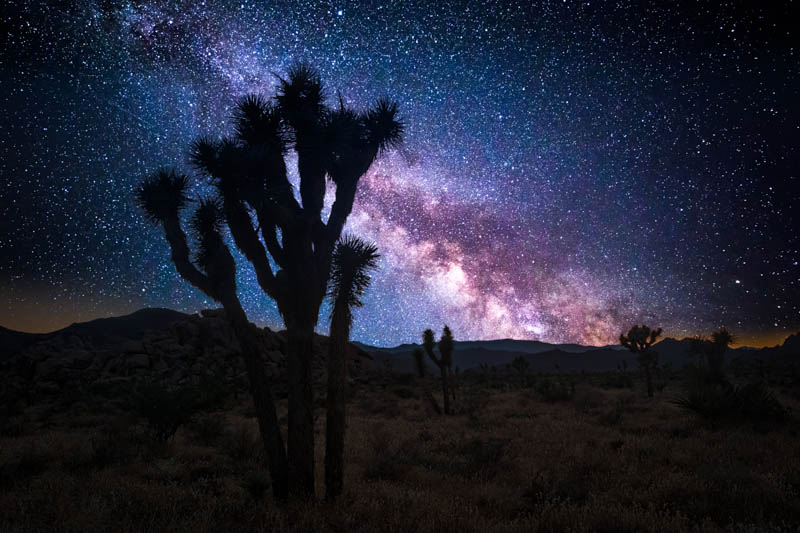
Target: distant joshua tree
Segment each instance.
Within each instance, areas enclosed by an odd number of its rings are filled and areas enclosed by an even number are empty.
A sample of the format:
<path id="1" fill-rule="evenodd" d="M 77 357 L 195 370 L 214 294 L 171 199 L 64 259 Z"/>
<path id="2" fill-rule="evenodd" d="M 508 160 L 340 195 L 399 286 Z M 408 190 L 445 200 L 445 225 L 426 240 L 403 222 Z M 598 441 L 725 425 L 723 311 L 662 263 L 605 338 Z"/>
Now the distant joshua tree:
<path id="1" fill-rule="evenodd" d="M 710 382 L 721 384 L 725 382 L 724 368 L 725 364 L 725 353 L 731 344 L 735 344 L 736 340 L 735 336 L 729 332 L 725 327 L 713 332 L 710 340 L 700 336 L 691 339 L 690 350 L 693 353 L 702 357 L 706 367 L 706 379 Z"/>
<path id="2" fill-rule="evenodd" d="M 653 397 L 654 393 L 653 380 L 653 373 L 658 363 L 658 353 L 650 349 L 662 332 L 662 329 L 652 330 L 645 325 L 640 326 L 636 325 L 629 330 L 628 335 L 620 334 L 620 344 L 637 355 L 637 361 L 645 374 L 648 397 Z"/>
<path id="3" fill-rule="evenodd" d="M 234 115 L 234 135 L 218 139 L 201 137 L 189 147 L 192 165 L 209 177 L 219 197 L 201 200 L 191 224 L 199 249 L 193 261 L 179 215 L 189 203 L 187 178 L 173 170 L 163 170 L 144 180 L 136 195 L 149 218 L 163 227 L 177 271 L 184 279 L 223 306 L 242 347 L 262 437 L 268 455 L 274 496 L 284 500 L 288 494 L 303 500 L 314 497 L 314 448 L 312 375 L 313 335 L 322 301 L 326 298 L 333 252 L 353 205 L 359 181 L 380 154 L 400 144 L 404 125 L 397 117 L 397 104 L 385 98 L 361 114 L 345 106 L 342 99 L 333 108 L 325 105 L 325 93 L 318 73 L 304 63 L 292 66 L 286 79 L 280 79 L 275 99 L 249 95 L 238 103 Z M 252 265 L 261 289 L 276 302 L 287 329 L 288 397 L 288 441 L 285 449 L 254 334 L 237 296 L 235 278 L 236 265 L 222 234 L 226 225 L 237 247 Z M 299 198 L 295 195 L 287 173 L 286 155 L 291 148 L 296 152 L 299 177 Z M 336 186 L 335 198 L 327 221 L 321 220 L 327 179 Z"/>
<path id="4" fill-rule="evenodd" d="M 511 365 L 519 374 L 520 378 L 520 387 L 525 387 L 526 385 L 527 372 L 530 366 L 529 362 L 524 356 L 520 355 L 513 359 Z"/>
<path id="5" fill-rule="evenodd" d="M 418 375 L 418 376 L 422 378 L 426 376 L 427 371 L 424 359 L 425 355 L 421 348 L 416 348 L 412 353 L 414 364 L 415 369 Z"/>
<path id="6" fill-rule="evenodd" d="M 452 365 L 452 355 L 454 347 L 454 339 L 451 331 L 448 326 L 444 326 L 442 336 L 438 343 L 439 357 L 436 356 L 434 349 L 437 345 L 433 331 L 428 329 L 423 332 L 423 346 L 428 356 L 440 368 L 443 396 L 444 414 L 451 414 L 450 403 L 450 395 L 448 389 L 448 383 Z"/>
<path id="7" fill-rule="evenodd" d="M 378 254 L 376 246 L 354 237 L 344 237 L 337 244 L 333 253 L 329 294 L 333 304 L 331 318 L 328 366 L 326 440 L 325 471 L 326 495 L 329 500 L 333 500 L 341 493 L 343 486 L 344 442 L 345 426 L 345 404 L 347 380 L 346 375 L 346 355 L 353 318 L 352 309 L 363 305 L 361 299 L 371 280 L 369 273 L 377 267 Z"/>

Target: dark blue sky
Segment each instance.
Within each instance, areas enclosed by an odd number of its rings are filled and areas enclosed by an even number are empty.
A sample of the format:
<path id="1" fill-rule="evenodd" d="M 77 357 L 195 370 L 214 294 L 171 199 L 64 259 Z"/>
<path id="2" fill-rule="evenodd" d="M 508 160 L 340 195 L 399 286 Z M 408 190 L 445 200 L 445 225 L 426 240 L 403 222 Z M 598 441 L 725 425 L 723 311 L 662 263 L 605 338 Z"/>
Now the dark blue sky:
<path id="1" fill-rule="evenodd" d="M 186 168 L 186 147 L 198 134 L 224 135 L 232 102 L 250 91 L 272 94 L 275 77 L 298 59 L 318 66 L 333 99 L 340 90 L 345 101 L 361 108 L 385 93 L 399 101 L 408 132 L 404 148 L 379 160 L 364 179 L 348 229 L 377 243 L 383 255 L 380 270 L 355 320 L 355 339 L 386 345 L 415 340 L 423 329 L 449 323 L 459 339 L 509 337 L 592 343 L 611 342 L 634 321 L 663 327 L 668 335 L 703 333 L 725 324 L 749 343 L 773 343 L 800 328 L 800 240 L 798 236 L 798 61 L 792 2 L 774 3 L 769 11 L 742 3 L 672 3 L 644 8 L 633 2 L 442 2 L 370 2 L 76 2 L 9 2 L 2 15 L 0 170 L 0 324 L 17 329 L 48 330 L 80 320 L 157 305 L 190 311 L 213 305 L 175 275 L 163 237 L 133 208 L 132 189 L 143 176 L 164 164 Z M 251 320 L 280 328 L 275 307 L 258 289 L 247 263 L 240 261 L 240 283 Z M 198 177 L 195 191 L 207 188 Z"/>

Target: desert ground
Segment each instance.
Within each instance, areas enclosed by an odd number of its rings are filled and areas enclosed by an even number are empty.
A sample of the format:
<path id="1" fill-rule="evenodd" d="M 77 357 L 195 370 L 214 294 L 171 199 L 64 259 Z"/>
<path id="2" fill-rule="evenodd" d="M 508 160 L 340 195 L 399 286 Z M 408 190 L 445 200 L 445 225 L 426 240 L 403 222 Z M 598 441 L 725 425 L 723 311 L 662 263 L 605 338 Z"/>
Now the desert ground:
<path id="1" fill-rule="evenodd" d="M 510 371 L 488 376 L 475 371 L 460 374 L 452 416 L 437 415 L 430 400 L 437 397 L 437 380 L 379 368 L 352 381 L 349 400 L 344 496 L 333 505 L 323 501 L 280 508 L 273 503 L 252 407 L 246 392 L 223 391 L 202 409 L 192 414 L 166 442 L 158 441 L 149 422 L 124 399 L 93 403 L 77 393 L 29 405 L 5 404 L 0 433 L 0 531 L 373 531 L 378 532 L 441 531 L 796 531 L 800 524 L 800 427 L 792 414 L 800 405 L 800 390 L 796 376 L 768 376 L 773 391 L 791 414 L 784 423 L 708 421 L 672 403 L 681 390 L 681 374 L 673 374 L 655 398 L 648 398 L 638 377 L 631 388 L 609 379 L 609 374 L 535 374 L 523 380 Z M 319 397 L 316 421 L 318 487 L 323 484 L 324 401 Z M 285 425 L 286 400 L 278 398 L 280 415 Z"/>

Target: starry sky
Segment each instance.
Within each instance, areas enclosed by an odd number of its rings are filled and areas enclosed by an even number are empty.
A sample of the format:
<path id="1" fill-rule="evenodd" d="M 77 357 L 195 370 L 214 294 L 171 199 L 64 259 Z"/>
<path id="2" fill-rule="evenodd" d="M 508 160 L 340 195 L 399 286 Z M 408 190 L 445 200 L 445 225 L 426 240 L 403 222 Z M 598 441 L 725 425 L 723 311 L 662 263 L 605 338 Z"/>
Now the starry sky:
<path id="1" fill-rule="evenodd" d="M 175 274 L 163 236 L 133 205 L 133 188 L 148 173 L 166 164 L 187 170 L 187 144 L 201 134 L 221 135 L 230 132 L 230 112 L 237 98 L 254 91 L 272 96 L 276 80 L 294 61 L 305 60 L 318 67 L 332 100 L 339 90 L 347 103 L 361 110 L 385 94 L 397 100 L 407 129 L 404 147 L 379 159 L 364 178 L 346 230 L 376 242 L 382 254 L 379 270 L 354 321 L 353 339 L 381 346 L 416 341 L 423 329 L 448 324 L 459 339 L 519 338 L 591 344 L 611 343 L 634 322 L 663 327 L 666 335 L 681 337 L 727 326 L 747 345 L 775 344 L 800 328 L 800 184 L 799 171 L 800 91 L 795 2 L 656 2 L 644 7 L 634 2 L 423 1 L 411 2 L 139 1 L 11 2 L 0 13 L 0 324 L 17 330 L 48 331 L 79 321 L 157 306 L 192 312 L 214 305 Z M 275 328 L 283 327 L 273 304 L 259 289 L 249 265 L 238 255 L 240 295 L 252 321 Z M 199 175 L 192 183 L 195 194 L 209 190 Z M 325 309 L 318 329 L 327 330 Z"/>

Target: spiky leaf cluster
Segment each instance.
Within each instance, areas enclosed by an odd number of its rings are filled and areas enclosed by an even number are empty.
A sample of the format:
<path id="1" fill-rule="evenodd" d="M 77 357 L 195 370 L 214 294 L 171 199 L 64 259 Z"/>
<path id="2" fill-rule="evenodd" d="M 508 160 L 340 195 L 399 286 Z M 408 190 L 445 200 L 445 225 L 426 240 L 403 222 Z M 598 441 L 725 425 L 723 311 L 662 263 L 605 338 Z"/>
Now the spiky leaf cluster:
<path id="1" fill-rule="evenodd" d="M 137 204 L 144 212 L 146 216 L 152 223 L 157 224 L 171 218 L 177 218 L 180 212 L 190 201 L 186 193 L 188 186 L 188 179 L 185 175 L 177 173 L 174 169 L 162 169 L 144 179 L 135 192 L 135 199 Z"/>
<path id="2" fill-rule="evenodd" d="M 646 325 L 639 326 L 635 324 L 629 331 L 627 335 L 621 334 L 619 339 L 621 345 L 633 352 L 637 353 L 647 351 L 654 344 L 656 340 L 661 334 L 663 330 L 660 328 L 652 330 Z"/>
<path id="3" fill-rule="evenodd" d="M 340 302 L 348 309 L 364 305 L 361 299 L 371 280 L 370 272 L 377 268 L 379 256 L 377 247 L 373 244 L 356 237 L 347 235 L 341 238 L 337 243 L 333 251 L 329 290 L 329 296 L 335 302 Z"/>

